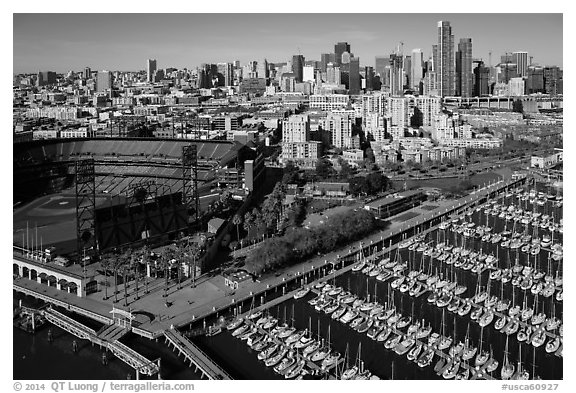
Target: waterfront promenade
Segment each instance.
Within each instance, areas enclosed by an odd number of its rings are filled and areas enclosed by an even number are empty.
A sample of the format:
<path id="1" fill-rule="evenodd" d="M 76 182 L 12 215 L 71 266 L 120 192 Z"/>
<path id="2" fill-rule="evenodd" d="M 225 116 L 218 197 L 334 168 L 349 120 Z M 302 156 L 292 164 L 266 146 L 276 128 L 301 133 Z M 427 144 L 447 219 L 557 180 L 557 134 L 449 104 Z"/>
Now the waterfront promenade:
<path id="1" fill-rule="evenodd" d="M 389 245 L 389 239 L 402 234 L 412 228 L 419 227 L 421 231 L 429 228 L 432 219 L 461 210 L 470 205 L 475 205 L 483 198 L 505 187 L 509 182 L 499 181 L 466 197 L 456 200 L 447 200 L 430 202 L 437 207 L 433 210 L 428 210 L 417 207 L 409 211 L 413 217 L 406 220 L 401 219 L 407 212 L 388 218 L 389 226 L 384 230 L 373 234 L 354 244 L 349 245 L 283 270 L 280 275 L 272 275 L 255 282 L 245 282 L 234 292 L 225 286 L 223 276 L 218 276 L 209 278 L 205 277 L 197 281 L 196 287 L 192 288 L 190 280 L 183 282 L 178 290 L 176 284 L 171 284 L 166 297 L 161 296 L 164 292 L 164 282 L 161 278 L 148 284 L 150 293 L 145 296 L 142 286 L 140 290 L 141 298 L 135 301 L 133 283 L 129 287 L 128 307 L 123 306 L 123 300 L 113 304 L 114 295 L 103 301 L 103 291 L 82 298 L 24 278 L 14 279 L 14 289 L 22 288 L 29 293 L 35 293 L 46 299 L 53 299 L 61 305 L 68 304 L 75 311 L 86 314 L 97 314 L 101 316 L 101 321 L 108 320 L 112 324 L 112 307 L 143 314 L 138 317 L 138 328 L 136 332 L 151 338 L 161 337 L 164 331 L 171 328 L 185 326 L 195 321 L 246 299 L 255 298 L 255 304 L 259 305 L 259 293 L 281 290 L 285 283 L 296 278 L 312 277 L 312 272 L 327 263 L 348 256 L 353 256 L 359 251 L 360 246 L 364 248 Z M 118 286 L 120 300 L 124 295 L 123 286 Z M 429 227 L 424 227 L 422 223 L 427 223 Z M 239 312 L 247 311 L 239 308 Z"/>

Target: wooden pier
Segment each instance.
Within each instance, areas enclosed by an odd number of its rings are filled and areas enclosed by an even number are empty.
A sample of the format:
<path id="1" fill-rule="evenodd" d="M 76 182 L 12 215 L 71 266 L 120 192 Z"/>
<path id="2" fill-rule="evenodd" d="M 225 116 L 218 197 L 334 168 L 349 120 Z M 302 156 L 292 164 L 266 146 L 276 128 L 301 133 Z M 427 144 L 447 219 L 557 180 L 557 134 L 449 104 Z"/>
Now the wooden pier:
<path id="1" fill-rule="evenodd" d="M 137 379 L 140 373 L 150 375 L 159 374 L 160 368 L 159 363 L 157 364 L 147 359 L 135 351 L 123 344 L 118 340 L 125 332 L 126 330 L 108 326 L 102 329 L 99 335 L 95 330 L 84 325 L 52 308 L 47 308 L 41 311 L 44 317 L 50 322 L 56 326 L 79 338 L 90 341 L 109 350 L 121 360 L 136 370 Z"/>
<path id="2" fill-rule="evenodd" d="M 223 369 L 214 362 L 193 343 L 180 333 L 178 330 L 172 328 L 166 330 L 164 333 L 165 340 L 169 347 L 171 345 L 190 362 L 190 364 L 195 366 L 196 370 L 201 372 L 202 376 L 212 380 L 232 380 L 233 378 Z"/>

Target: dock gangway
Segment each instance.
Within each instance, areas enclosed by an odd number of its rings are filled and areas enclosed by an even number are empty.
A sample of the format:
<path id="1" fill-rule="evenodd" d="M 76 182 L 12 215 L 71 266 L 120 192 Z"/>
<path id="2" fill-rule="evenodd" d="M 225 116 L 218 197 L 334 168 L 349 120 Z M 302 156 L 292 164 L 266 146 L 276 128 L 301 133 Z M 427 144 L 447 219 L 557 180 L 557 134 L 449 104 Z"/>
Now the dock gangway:
<path id="1" fill-rule="evenodd" d="M 167 343 L 172 345 L 192 364 L 206 377 L 213 380 L 216 379 L 230 380 L 234 379 L 230 375 L 214 362 L 197 346 L 175 329 L 167 329 L 164 333 L 165 338 Z"/>

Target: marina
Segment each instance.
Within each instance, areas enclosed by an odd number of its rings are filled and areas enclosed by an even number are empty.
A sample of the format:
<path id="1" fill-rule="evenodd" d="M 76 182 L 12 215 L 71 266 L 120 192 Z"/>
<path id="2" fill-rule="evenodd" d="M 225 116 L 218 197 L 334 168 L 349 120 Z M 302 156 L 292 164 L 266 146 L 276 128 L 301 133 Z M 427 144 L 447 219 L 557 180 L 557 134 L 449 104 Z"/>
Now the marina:
<path id="1" fill-rule="evenodd" d="M 536 200 L 523 204 L 543 216 L 546 209 L 553 232 L 541 230 L 542 239 L 555 238 L 551 245 L 539 248 L 539 254 L 522 252 L 522 245 L 511 248 L 501 247 L 506 235 L 516 239 L 533 232 L 534 221 L 515 227 L 513 217 L 501 219 L 491 213 L 506 206 L 517 206 L 531 190 L 516 188 L 469 210 L 396 245 L 369 255 L 360 255 L 355 262 L 329 276 L 305 285 L 311 290 L 298 299 L 279 299 L 269 306 L 265 304 L 254 312 L 263 312 L 278 322 L 325 343 L 329 329 L 338 353 L 350 363 L 349 349 L 361 346 L 369 353 L 388 360 L 388 368 L 368 355 L 361 359 L 363 367 L 378 378 L 416 378 L 497 379 L 506 378 L 561 379 L 561 367 L 544 368 L 540 366 L 544 361 L 559 365 L 562 361 L 562 314 L 561 245 L 561 210 L 555 197 L 538 204 Z M 428 345 L 433 353 L 430 360 L 422 359 L 423 368 L 397 354 L 424 352 Z M 431 333 L 442 345 L 435 341 L 431 344 L 413 337 L 418 328 L 433 326 Z M 388 345 L 392 351 L 377 341 L 377 328 L 383 322 L 390 327 L 381 329 L 394 338 Z M 200 339 L 200 345 L 216 347 L 228 332 Z M 402 376 L 392 375 L 392 363 L 403 364 Z M 339 321 L 349 309 L 355 310 L 355 317 L 344 319 L 350 326 Z M 317 377 L 338 378 L 346 370 L 336 371 Z M 535 238 L 524 238 L 523 244 L 536 244 Z M 516 371 L 507 378 L 511 363 Z M 530 280 L 532 285 L 520 285 L 523 279 Z M 474 227 L 476 231 L 465 234 L 463 230 Z M 468 352 L 476 355 L 469 358 L 462 355 Z M 318 375 L 309 366 L 309 375 Z M 324 292 L 314 286 L 330 288 Z M 405 340 L 409 348 L 398 345 Z M 361 332 L 371 335 L 370 342 Z M 401 329 L 396 324 L 404 319 Z M 518 211 L 517 222 L 523 220 Z M 539 264 L 542 257 L 548 264 Z"/>
<path id="2" fill-rule="evenodd" d="M 134 370 L 137 378 L 157 373 L 155 362 L 143 357 L 119 341 L 129 330 L 144 337 L 159 338 L 202 379 L 440 379 L 561 378 L 563 338 L 562 331 L 562 238 L 561 197 L 535 191 L 517 181 L 483 190 L 439 214 L 432 212 L 428 221 L 422 219 L 415 226 L 405 225 L 379 242 L 364 243 L 304 273 L 233 300 L 231 305 L 210 310 L 194 319 L 163 330 L 123 329 L 98 316 L 106 326 L 99 330 L 83 329 L 50 307 L 42 311 L 44 318 L 78 337 L 104 346 Z M 541 368 L 542 362 L 549 362 L 559 367 Z M 55 299 L 54 306 L 70 307 Z M 34 294 L 31 290 L 21 287 L 22 292 Z M 39 295 L 50 302 L 49 295 Z"/>

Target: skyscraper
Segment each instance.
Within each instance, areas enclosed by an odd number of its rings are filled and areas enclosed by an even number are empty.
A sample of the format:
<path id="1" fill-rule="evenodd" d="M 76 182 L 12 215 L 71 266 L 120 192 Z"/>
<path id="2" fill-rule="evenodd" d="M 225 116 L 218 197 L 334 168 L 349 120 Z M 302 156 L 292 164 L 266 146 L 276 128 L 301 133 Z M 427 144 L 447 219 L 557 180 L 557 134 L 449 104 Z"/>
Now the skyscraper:
<path id="1" fill-rule="evenodd" d="M 349 94 L 360 94 L 360 72 L 359 57 L 354 57 L 350 59 L 349 68 Z"/>
<path id="2" fill-rule="evenodd" d="M 527 94 L 538 93 L 544 93 L 544 68 L 540 66 L 532 65 L 528 67 L 527 71 L 526 90 Z"/>
<path id="3" fill-rule="evenodd" d="M 345 51 L 350 53 L 350 45 L 346 42 L 338 42 L 335 46 L 334 50 L 335 56 L 334 62 L 336 66 L 337 66 L 341 65 L 342 61 L 342 55 Z"/>
<path id="4" fill-rule="evenodd" d="M 395 53 L 390 55 L 389 61 L 390 69 L 390 76 L 389 81 L 390 85 L 390 94 L 393 96 L 399 96 L 403 94 L 404 78 L 403 57 L 399 54 Z"/>
<path id="5" fill-rule="evenodd" d="M 327 64 L 330 63 L 330 54 L 326 53 L 323 53 L 322 55 L 321 53 L 320 69 L 321 72 L 326 72 L 327 68 Z"/>
<path id="6" fill-rule="evenodd" d="M 373 67 L 369 66 L 365 66 L 364 70 L 365 80 L 365 86 L 367 90 L 373 90 L 374 88 L 374 71 Z"/>
<path id="7" fill-rule="evenodd" d="M 352 54 L 346 51 L 347 52 L 343 52 L 341 58 L 341 64 L 349 64 L 351 60 L 352 56 Z"/>
<path id="8" fill-rule="evenodd" d="M 439 21 L 437 25 L 438 29 L 437 64 L 435 64 L 438 81 L 438 88 L 440 96 L 453 96 L 455 92 L 455 73 L 454 50 L 454 36 L 452 33 L 450 22 L 446 21 Z"/>
<path id="9" fill-rule="evenodd" d="M 420 83 L 422 79 L 423 71 L 423 54 L 421 49 L 413 49 L 412 54 L 410 76 L 411 86 L 414 90 L 418 91 L 420 87 Z"/>
<path id="10" fill-rule="evenodd" d="M 303 80 L 303 70 L 304 62 L 305 60 L 303 55 L 294 55 L 292 59 L 292 72 L 294 73 L 296 82 L 300 84 Z"/>
<path id="11" fill-rule="evenodd" d="M 558 94 L 562 94 L 562 70 L 557 66 L 546 66 L 543 71 L 545 92 L 548 94 L 554 95 Z"/>
<path id="12" fill-rule="evenodd" d="M 262 61 L 257 63 L 257 77 L 259 78 L 263 78 L 265 79 L 269 77 L 269 67 L 268 63 L 266 59 Z"/>
<path id="13" fill-rule="evenodd" d="M 381 78 L 382 79 L 386 71 L 386 67 L 389 63 L 389 58 L 385 56 L 376 56 L 375 59 L 375 66 L 374 68 L 376 75 L 380 76 Z"/>
<path id="14" fill-rule="evenodd" d="M 464 97 L 470 97 L 473 93 L 473 84 L 472 61 L 472 38 L 461 38 L 458 44 L 458 50 L 456 54 L 456 95 Z"/>
<path id="15" fill-rule="evenodd" d="M 303 69 L 303 81 L 309 82 L 313 82 L 315 79 L 315 68 L 312 66 L 304 66 Z"/>
<path id="16" fill-rule="evenodd" d="M 528 64 L 528 52 L 520 51 L 516 51 L 518 52 L 513 52 L 512 58 L 513 62 L 517 65 L 517 68 L 519 76 L 523 78 L 527 76 Z"/>
<path id="17" fill-rule="evenodd" d="M 37 78 L 37 85 L 39 86 L 50 85 L 56 83 L 57 78 L 56 76 L 56 72 L 50 71 L 42 71 L 44 72 L 39 72 Z"/>
<path id="18" fill-rule="evenodd" d="M 90 67 L 85 67 L 83 76 L 85 80 L 86 79 L 90 79 L 91 77 L 91 71 Z"/>
<path id="19" fill-rule="evenodd" d="M 98 72 L 97 75 L 96 88 L 98 92 L 107 91 L 105 90 L 111 89 L 112 85 L 112 73 L 109 71 L 104 70 Z"/>
<path id="20" fill-rule="evenodd" d="M 217 65 L 218 77 L 218 82 L 219 86 L 232 86 L 233 82 L 233 64 L 231 63 L 218 63 Z"/>
<path id="21" fill-rule="evenodd" d="M 156 59 L 148 59 L 147 62 L 147 81 L 149 82 L 153 82 L 153 75 L 157 68 L 157 63 Z"/>
<path id="22" fill-rule="evenodd" d="M 339 67 L 335 67 L 333 63 L 329 62 L 327 66 L 327 83 L 333 85 L 340 85 L 341 83 L 341 76 L 340 69 Z"/>
<path id="23" fill-rule="evenodd" d="M 478 97 L 488 95 L 490 94 L 489 82 L 490 76 L 490 71 L 488 67 L 485 67 L 484 62 L 479 60 L 473 62 L 477 64 L 474 70 L 474 88 L 473 92 L 474 96 Z"/>

